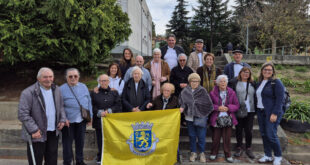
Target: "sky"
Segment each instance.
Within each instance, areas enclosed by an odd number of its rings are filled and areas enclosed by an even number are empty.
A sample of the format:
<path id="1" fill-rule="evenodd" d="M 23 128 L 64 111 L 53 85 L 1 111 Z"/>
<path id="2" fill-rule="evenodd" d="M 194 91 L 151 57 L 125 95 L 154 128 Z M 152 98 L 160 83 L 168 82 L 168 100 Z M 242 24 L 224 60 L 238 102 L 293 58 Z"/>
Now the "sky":
<path id="1" fill-rule="evenodd" d="M 166 26 L 168 23 L 171 17 L 175 7 L 177 5 L 177 1 L 175 0 L 146 0 L 147 4 L 151 14 L 153 21 L 154 22 L 156 26 L 155 25 L 156 34 L 161 34 L 161 35 L 165 34 Z M 188 12 L 189 10 L 188 16 L 190 17 L 194 15 L 194 11 L 192 9 L 193 7 L 197 7 L 198 5 L 197 0 L 187 0 L 188 4 L 187 9 Z M 234 4 L 233 0 L 230 0 L 228 4 L 229 8 Z"/>

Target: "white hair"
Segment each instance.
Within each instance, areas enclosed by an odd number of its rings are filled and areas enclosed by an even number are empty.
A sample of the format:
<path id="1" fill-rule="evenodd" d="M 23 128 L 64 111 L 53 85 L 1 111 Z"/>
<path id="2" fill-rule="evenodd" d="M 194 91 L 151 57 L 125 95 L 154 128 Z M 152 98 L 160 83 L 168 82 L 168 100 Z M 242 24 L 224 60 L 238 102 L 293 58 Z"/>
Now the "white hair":
<path id="1" fill-rule="evenodd" d="M 143 72 L 141 68 L 137 66 L 134 66 L 131 72 L 132 77 L 133 75 L 133 74 L 137 69 L 141 74 L 142 77 L 143 73 Z"/>
<path id="2" fill-rule="evenodd" d="M 110 77 L 106 74 L 100 74 L 97 79 L 98 84 L 100 79 L 101 76 L 105 76 Z"/>
<path id="3" fill-rule="evenodd" d="M 69 76 L 68 75 L 68 72 L 73 71 L 77 71 L 77 72 L 80 77 L 80 73 L 78 69 L 76 68 L 68 68 L 67 70 L 66 68 L 65 77 Z"/>
<path id="4" fill-rule="evenodd" d="M 182 53 L 181 52 L 178 56 L 178 61 L 180 58 L 181 57 L 185 57 L 186 62 L 187 61 L 187 57 L 186 54 Z"/>
<path id="5" fill-rule="evenodd" d="M 162 54 L 161 53 L 161 50 L 158 48 L 154 48 L 153 53 L 153 54 L 158 53 Z"/>
<path id="6" fill-rule="evenodd" d="M 49 71 L 53 73 L 54 76 L 53 70 L 52 72 L 52 69 L 51 69 L 47 67 L 43 67 L 39 69 L 37 76 L 37 78 L 40 78 L 43 72 Z"/>
<path id="7" fill-rule="evenodd" d="M 224 78 L 227 83 L 228 83 L 228 79 L 227 75 L 222 74 L 224 75 L 219 75 L 216 79 L 216 84 L 219 85 L 220 81 L 220 80 Z"/>

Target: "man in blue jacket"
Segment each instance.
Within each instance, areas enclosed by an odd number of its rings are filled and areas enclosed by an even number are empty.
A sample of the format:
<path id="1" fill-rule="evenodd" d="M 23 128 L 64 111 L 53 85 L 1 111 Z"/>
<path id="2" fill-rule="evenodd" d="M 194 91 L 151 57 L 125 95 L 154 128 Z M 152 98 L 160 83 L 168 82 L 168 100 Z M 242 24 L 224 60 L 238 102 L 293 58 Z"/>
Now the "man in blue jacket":
<path id="1" fill-rule="evenodd" d="M 233 51 L 233 55 L 234 61 L 226 65 L 224 69 L 224 75 L 225 73 L 228 77 L 229 81 L 235 77 L 237 77 L 240 71 L 243 67 L 247 67 L 251 68 L 250 65 L 244 62 L 241 62 L 241 61 L 243 57 L 243 51 L 238 49 Z"/>

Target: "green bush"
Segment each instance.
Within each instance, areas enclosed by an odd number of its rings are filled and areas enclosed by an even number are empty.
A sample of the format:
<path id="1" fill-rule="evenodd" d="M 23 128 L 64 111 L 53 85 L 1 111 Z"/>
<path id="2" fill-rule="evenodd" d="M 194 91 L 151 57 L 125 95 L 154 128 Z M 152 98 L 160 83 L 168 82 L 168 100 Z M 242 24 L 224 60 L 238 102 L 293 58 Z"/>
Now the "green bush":
<path id="1" fill-rule="evenodd" d="M 280 78 L 282 82 L 284 85 L 284 86 L 289 87 L 294 87 L 295 88 L 296 87 L 298 83 L 288 78 L 284 77 Z"/>
<path id="2" fill-rule="evenodd" d="M 303 66 L 297 66 L 294 70 L 297 72 L 307 72 L 307 68 Z"/>
<path id="3" fill-rule="evenodd" d="M 306 122 L 310 123 L 310 104 L 308 103 L 303 102 L 299 102 L 295 100 L 293 100 L 291 105 L 290 107 L 285 113 L 283 117 L 284 118 L 288 120 L 290 119 L 299 120 L 302 122 Z"/>
<path id="4" fill-rule="evenodd" d="M 103 61 L 108 56 L 115 45 L 128 39 L 131 32 L 128 15 L 122 11 L 120 6 L 116 4 L 116 0 L 50 0 L 46 1 L 24 0 L 0 0 L 0 13 L 1 17 L 0 22 L 0 51 L 3 51 L 3 62 L 13 65 L 20 63 L 27 63 L 38 62 L 47 66 L 50 64 L 59 62 L 73 66 L 77 66 L 82 70 L 95 70 L 95 63 Z"/>
<path id="5" fill-rule="evenodd" d="M 275 65 L 275 69 L 278 70 L 284 70 L 286 68 L 282 65 Z"/>

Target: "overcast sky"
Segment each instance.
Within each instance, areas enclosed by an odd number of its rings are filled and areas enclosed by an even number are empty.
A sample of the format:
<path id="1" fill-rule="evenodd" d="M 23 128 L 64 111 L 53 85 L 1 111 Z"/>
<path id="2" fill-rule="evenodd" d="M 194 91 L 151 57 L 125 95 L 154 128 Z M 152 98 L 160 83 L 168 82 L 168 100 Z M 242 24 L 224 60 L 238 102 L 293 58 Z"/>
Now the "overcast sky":
<path id="1" fill-rule="evenodd" d="M 172 13 L 174 9 L 177 4 L 177 1 L 175 0 L 146 0 L 149 10 L 150 10 L 153 21 L 155 23 L 156 27 L 155 26 L 156 32 L 156 34 L 165 34 L 166 26 L 168 23 L 172 15 Z M 189 12 L 188 16 L 190 17 L 194 15 L 192 8 L 198 6 L 197 0 L 187 0 L 188 4 L 187 9 Z M 230 0 L 228 6 L 234 5 L 234 4 L 233 0 Z"/>

